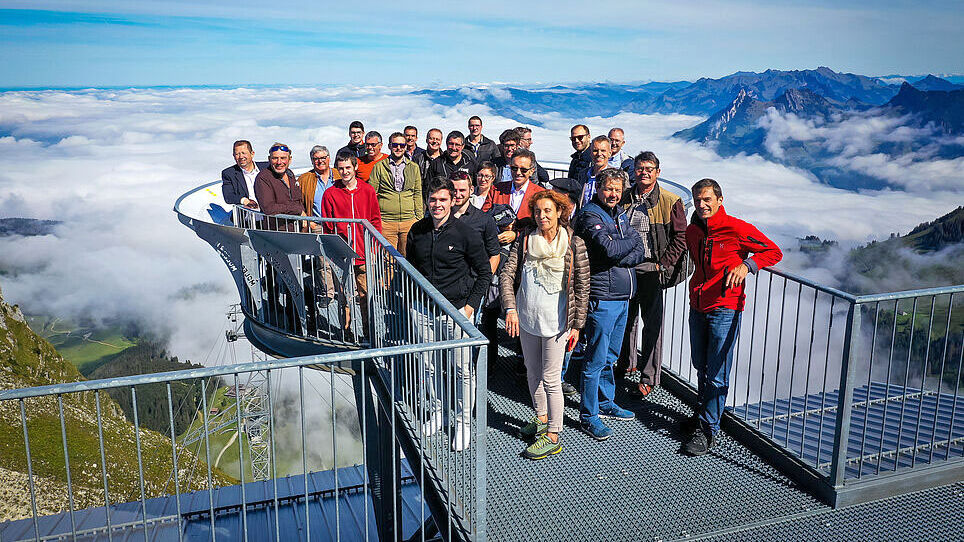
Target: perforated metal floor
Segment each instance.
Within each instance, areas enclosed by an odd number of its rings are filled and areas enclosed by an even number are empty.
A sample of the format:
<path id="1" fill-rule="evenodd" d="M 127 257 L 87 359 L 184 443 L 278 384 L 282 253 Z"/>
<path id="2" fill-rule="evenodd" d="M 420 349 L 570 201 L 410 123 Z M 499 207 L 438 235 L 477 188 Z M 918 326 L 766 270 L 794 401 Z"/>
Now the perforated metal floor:
<path id="1" fill-rule="evenodd" d="M 813 498 L 746 448 L 723 433 L 717 448 L 705 457 L 693 458 L 681 453 L 683 437 L 677 426 L 692 411 L 677 398 L 660 387 L 644 401 L 617 392 L 617 403 L 637 413 L 634 421 L 607 421 L 615 434 L 606 442 L 596 442 L 578 430 L 578 403 L 567 402 L 562 453 L 534 463 L 519 456 L 526 444 L 517 436 L 518 429 L 532 414 L 526 383 L 512 371 L 514 353 L 502 346 L 498 365 L 489 368 L 487 483 L 488 536 L 490 540 L 555 540 L 606 541 L 702 539 L 725 540 L 833 540 L 962 539 L 964 528 L 964 487 L 958 484 L 835 511 Z M 569 370 L 572 378 L 579 365 Z"/>

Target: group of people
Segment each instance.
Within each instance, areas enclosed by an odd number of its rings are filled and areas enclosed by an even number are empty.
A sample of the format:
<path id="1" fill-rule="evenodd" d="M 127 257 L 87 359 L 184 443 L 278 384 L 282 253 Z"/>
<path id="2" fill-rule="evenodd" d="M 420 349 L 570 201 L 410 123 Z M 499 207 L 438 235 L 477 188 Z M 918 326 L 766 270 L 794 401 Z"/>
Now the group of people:
<path id="1" fill-rule="evenodd" d="M 634 412 L 615 403 L 617 380 L 637 371 L 631 394 L 645 399 L 660 383 L 664 290 L 689 278 L 691 358 L 698 376 L 698 405 L 694 416 L 682 422 L 687 436 L 683 449 L 691 455 L 703 455 L 714 447 L 727 392 L 730 368 L 744 302 L 744 277 L 781 260 L 781 250 L 755 227 L 725 213 L 721 186 L 713 179 L 702 179 L 692 186 L 695 210 L 688 223 L 681 198 L 659 184 L 660 162 L 654 152 L 624 153 L 625 133 L 620 127 L 593 138 L 587 125 L 574 125 L 569 133 L 573 151 L 567 177 L 551 179 L 532 151 L 532 129 L 521 127 L 503 131 L 497 143 L 482 134 L 482 120 L 475 115 L 468 120 L 468 134 L 449 132 L 442 150 L 442 131 L 428 130 L 424 148 L 418 146 L 418 130 L 410 125 L 388 137 L 388 155 L 382 152 L 382 135 L 357 121 L 349 124 L 349 142 L 332 159 L 326 146 L 314 146 L 309 153 L 313 169 L 297 177 L 290 171 L 291 148 L 279 142 L 268 148 L 268 163 L 256 162 L 250 142 L 234 142 L 235 164 L 222 172 L 224 201 L 270 214 L 365 219 L 386 236 L 388 242 L 468 318 L 477 323 L 491 342 L 488 361 L 492 367 L 498 352 L 497 322 L 504 317 L 506 334 L 519 339 L 534 415 L 519 430 L 528 443 L 522 455 L 535 460 L 560 452 L 565 398 L 579 399 L 581 431 L 602 442 L 614 434 L 607 421 L 634 420 Z M 471 382 L 466 360 L 456 361 L 460 390 L 452 446 L 457 451 L 470 446 Z M 358 255 L 364 255 L 364 233 L 349 223 L 309 223 L 311 230 L 340 234 Z M 441 405 L 430 405 L 421 431 L 428 437 L 442 427 Z M 576 345 L 583 351 L 576 387 L 565 381 Z M 357 293 L 365 306 L 365 262 L 363 257 L 354 261 Z"/>

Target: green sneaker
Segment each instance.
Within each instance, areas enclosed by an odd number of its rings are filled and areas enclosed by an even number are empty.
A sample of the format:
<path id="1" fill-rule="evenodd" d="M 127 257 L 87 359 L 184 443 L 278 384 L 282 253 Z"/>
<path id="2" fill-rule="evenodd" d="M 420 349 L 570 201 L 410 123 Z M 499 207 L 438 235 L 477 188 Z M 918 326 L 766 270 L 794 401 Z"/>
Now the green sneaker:
<path id="1" fill-rule="evenodd" d="M 533 417 L 526 426 L 522 427 L 519 431 L 521 437 L 526 440 L 530 440 L 535 438 L 540 435 L 544 435 L 546 432 L 549 424 L 541 422 L 537 417 Z"/>
<path id="2" fill-rule="evenodd" d="M 552 442 L 548 436 L 542 433 L 533 444 L 526 448 L 522 455 L 527 459 L 536 460 L 542 459 L 550 455 L 556 454 L 561 451 L 561 442 Z"/>

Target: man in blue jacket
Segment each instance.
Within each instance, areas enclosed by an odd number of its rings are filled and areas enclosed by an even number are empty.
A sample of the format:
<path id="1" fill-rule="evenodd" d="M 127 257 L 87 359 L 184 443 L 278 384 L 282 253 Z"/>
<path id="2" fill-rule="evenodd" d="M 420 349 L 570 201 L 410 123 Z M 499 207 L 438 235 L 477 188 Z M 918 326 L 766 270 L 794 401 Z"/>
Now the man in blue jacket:
<path id="1" fill-rule="evenodd" d="M 596 189 L 593 198 L 577 215 L 575 231 L 586 243 L 590 264 L 590 286 L 589 309 L 584 333 L 587 341 L 581 378 L 580 422 L 582 430 L 598 441 L 609 439 L 613 431 L 599 419 L 631 420 L 635 417 L 633 412 L 616 405 L 613 367 L 619 355 L 627 320 L 629 301 L 633 296 L 636 288 L 634 267 L 645 260 L 645 250 L 641 239 L 619 206 L 623 191 L 628 183 L 628 175 L 620 169 L 606 167 L 595 176 Z"/>

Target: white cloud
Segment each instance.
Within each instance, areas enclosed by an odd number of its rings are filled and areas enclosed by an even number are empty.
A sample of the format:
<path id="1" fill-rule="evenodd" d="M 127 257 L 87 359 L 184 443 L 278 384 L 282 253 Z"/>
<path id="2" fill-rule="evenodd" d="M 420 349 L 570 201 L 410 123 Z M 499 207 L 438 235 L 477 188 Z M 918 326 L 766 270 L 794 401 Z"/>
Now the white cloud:
<path id="1" fill-rule="evenodd" d="M 425 97 L 386 87 L 330 87 L 326 88 L 153 89 L 15 92 L 0 93 L 0 216 L 28 216 L 63 220 L 56 237 L 0 238 L 0 263 L 22 273 L 2 278 L 5 297 L 31 311 L 73 316 L 134 318 L 169 338 L 173 355 L 202 361 L 224 325 L 223 311 L 237 296 L 231 279 L 213 250 L 177 221 L 171 210 L 176 197 L 197 185 L 217 179 L 221 168 L 231 164 L 231 143 L 236 139 L 251 139 L 259 160 L 273 141 L 284 141 L 295 150 L 295 166 L 307 166 L 306 151 L 316 143 L 334 150 L 346 143 L 348 122 L 359 119 L 385 135 L 410 123 L 419 127 L 422 138 L 429 127 L 464 130 L 468 115 L 481 114 L 489 138 L 521 122 L 497 116 L 485 105 L 470 104 L 442 107 Z M 706 176 L 722 182 L 728 211 L 752 221 L 788 247 L 794 237 L 810 233 L 854 243 L 904 230 L 943 214 L 959 202 L 963 184 L 935 183 L 935 192 L 849 192 L 820 185 L 809 174 L 769 162 L 757 156 L 720 157 L 711 149 L 670 138 L 670 134 L 702 120 L 691 116 L 621 114 L 613 118 L 579 118 L 574 111 L 527 115 L 543 124 L 534 128 L 534 148 L 541 161 L 569 162 L 568 128 L 576 122 L 586 122 L 594 135 L 617 125 L 626 129 L 628 151 L 654 150 L 661 157 L 663 176 L 686 186 Z M 924 175 L 916 174 L 916 182 L 928 182 Z"/>

